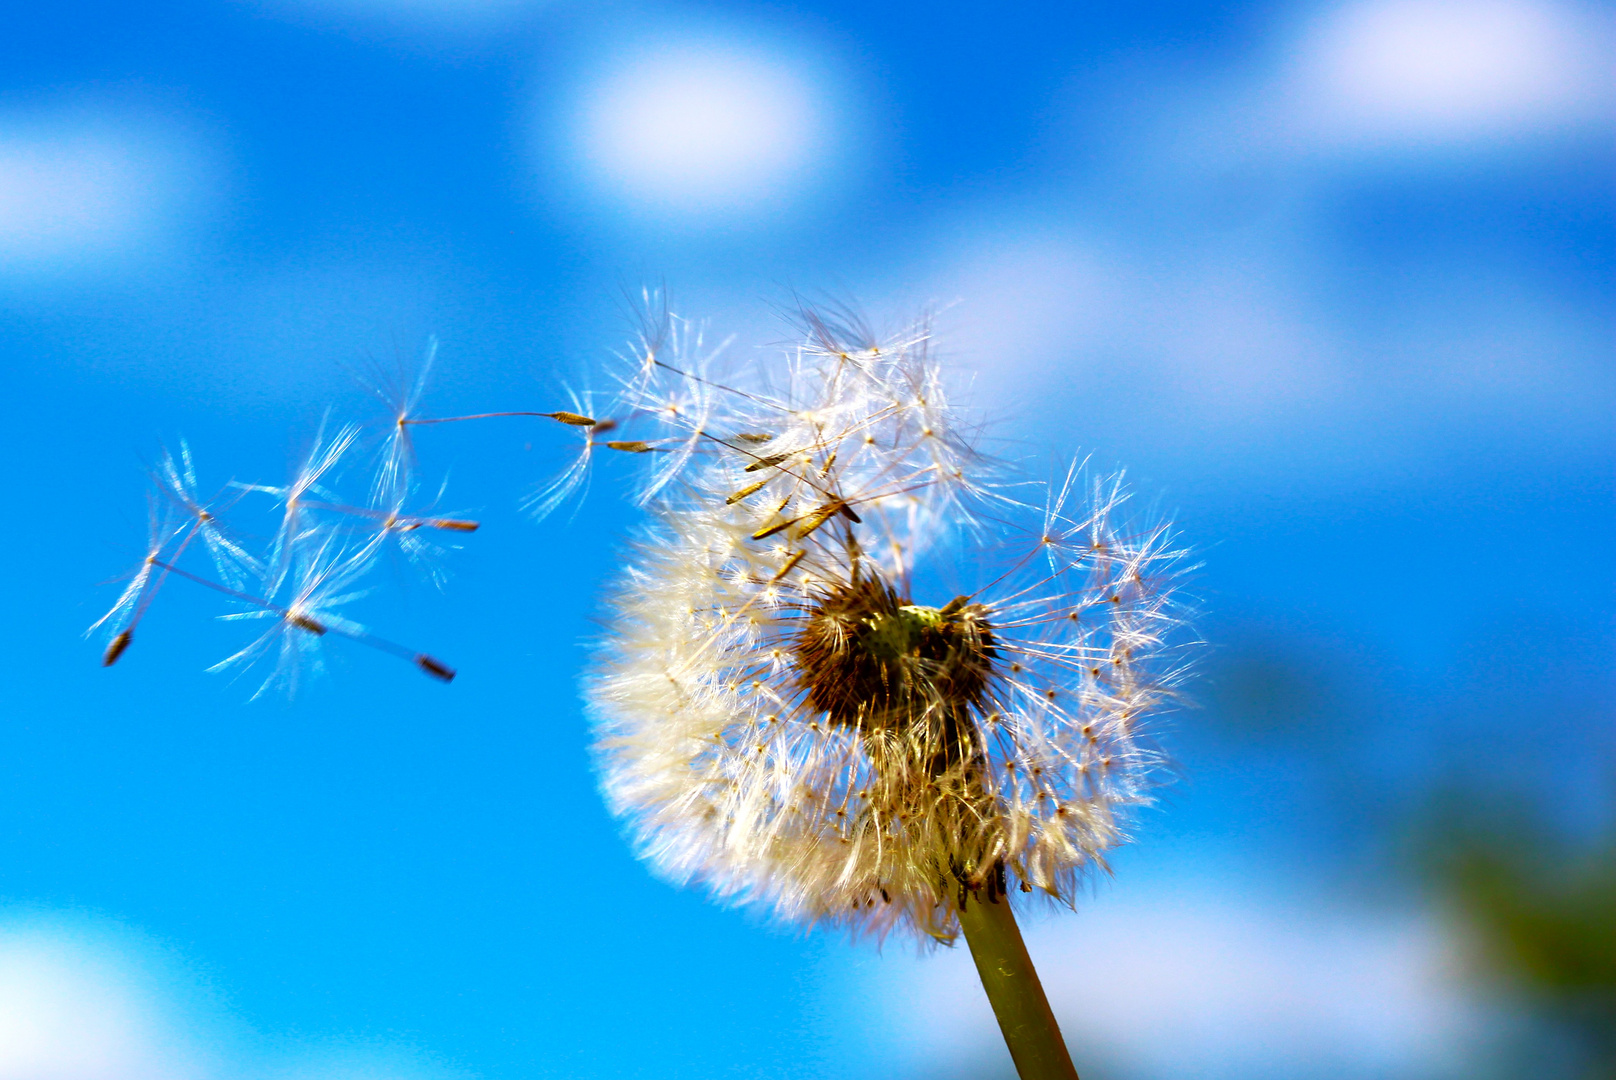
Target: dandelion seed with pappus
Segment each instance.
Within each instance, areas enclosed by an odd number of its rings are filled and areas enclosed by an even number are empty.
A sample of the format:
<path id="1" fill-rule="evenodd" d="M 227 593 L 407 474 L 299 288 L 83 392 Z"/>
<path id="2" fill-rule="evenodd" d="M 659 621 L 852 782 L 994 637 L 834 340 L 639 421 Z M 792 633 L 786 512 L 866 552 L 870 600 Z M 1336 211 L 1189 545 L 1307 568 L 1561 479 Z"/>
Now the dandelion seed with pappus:
<path id="1" fill-rule="evenodd" d="M 379 636 L 337 611 L 372 591 L 361 582 L 388 551 L 395 552 L 439 589 L 448 577 L 442 562 L 452 546 L 430 537 L 477 533 L 481 522 L 421 502 L 414 429 L 498 418 L 537 418 L 585 431 L 585 455 L 533 500 L 542 514 L 583 489 L 594 434 L 610 426 L 574 410 L 587 407 L 587 395 L 575 398 L 572 410 L 503 411 L 441 417 L 421 415 L 421 402 L 439 344 L 432 338 L 418 364 L 369 365 L 361 379 L 387 409 L 386 429 L 375 433 L 355 424 L 322 425 L 286 484 L 232 482 L 211 500 L 200 495 L 189 447 L 182 442 L 179 457 L 165 454 L 152 475 L 147 552 L 112 608 L 89 629 L 107 634 L 102 665 L 116 664 L 132 645 L 134 631 L 168 578 L 179 577 L 224 595 L 235 608 L 219 618 L 271 622 L 264 634 L 208 670 L 242 670 L 267 660 L 270 671 L 253 696 L 276 687 L 293 693 L 307 676 L 321 671 L 327 635 L 343 638 L 408 660 L 424 674 L 447 683 L 456 671 L 442 661 Z M 279 518 L 261 554 L 251 554 L 222 520 L 241 500 L 267 498 Z M 341 494 L 367 441 L 377 443 L 359 498 Z M 211 559 L 212 577 L 181 566 L 199 539 Z"/>
<path id="2" fill-rule="evenodd" d="M 950 404 L 924 328 L 882 341 L 859 324 L 807 313 L 807 340 L 774 370 L 724 371 L 686 327 L 650 335 L 623 378 L 622 415 L 660 428 L 660 435 L 608 446 L 632 452 L 661 447 L 678 461 L 654 461 L 647 488 L 653 520 L 613 593 L 607 632 L 586 682 L 607 798 L 649 861 L 674 881 L 702 883 L 721 898 L 763 906 L 796 925 L 829 924 L 880 937 L 896 930 L 943 942 L 963 931 L 1022 1077 L 1075 1076 L 1011 913 L 1010 894 L 1034 891 L 1071 904 L 1084 875 L 1127 838 L 1128 813 L 1146 803 L 1162 760 L 1147 740 L 1146 723 L 1171 702 L 1181 668 L 1172 577 L 1184 559 L 1166 526 L 1128 526 L 1119 480 L 1087 480 L 1077 467 L 1043 490 L 975 449 L 980 431 Z M 976 578 L 955 596 L 927 593 L 950 562 L 974 564 Z M 963 554 L 1007 546 L 1006 559 L 990 569 Z"/>
<path id="3" fill-rule="evenodd" d="M 270 623 L 257 638 L 208 670 L 241 671 L 265 661 L 270 670 L 253 697 L 275 687 L 293 693 L 307 677 L 322 670 L 326 637 L 339 637 L 407 660 L 425 674 L 444 683 L 454 679 L 455 670 L 432 656 L 387 640 L 339 611 L 370 591 L 360 583 L 383 552 L 392 545 L 441 585 L 442 572 L 433 561 L 442 549 L 416 535 L 424 529 L 463 534 L 476 531 L 478 523 L 462 517 L 405 510 L 415 493 L 412 452 L 391 439 L 384 444 L 367 503 L 347 503 L 334 486 L 361 433 L 351 424 L 326 437 L 323 425 L 290 481 L 281 485 L 231 483 L 210 499 L 201 495 L 189 446 L 182 441 L 178 457 L 166 453 L 152 472 L 147 552 L 111 609 L 89 629 L 107 633 L 102 662 L 107 668 L 118 662 L 133 644 L 135 630 L 171 577 L 199 585 L 225 598 L 231 608 L 219 618 Z M 263 554 L 253 555 L 224 521 L 242 499 L 268 495 L 280 518 Z M 199 540 L 210 558 L 208 567 L 180 565 L 193 559 Z"/>

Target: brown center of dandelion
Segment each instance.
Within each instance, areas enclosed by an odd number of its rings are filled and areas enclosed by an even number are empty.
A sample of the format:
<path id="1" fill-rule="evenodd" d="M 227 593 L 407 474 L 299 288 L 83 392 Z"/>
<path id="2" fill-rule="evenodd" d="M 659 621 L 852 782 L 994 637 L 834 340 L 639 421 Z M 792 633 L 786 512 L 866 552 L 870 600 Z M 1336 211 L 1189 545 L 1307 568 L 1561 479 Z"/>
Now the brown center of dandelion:
<path id="1" fill-rule="evenodd" d="M 960 596 L 941 608 L 910 604 L 881 581 L 865 579 L 840 587 L 822 598 L 811 610 L 794 650 L 800 682 L 808 692 L 806 706 L 824 713 L 830 722 L 867 731 L 942 726 L 952 729 L 985 702 L 996 656 L 993 634 L 983 609 Z"/>

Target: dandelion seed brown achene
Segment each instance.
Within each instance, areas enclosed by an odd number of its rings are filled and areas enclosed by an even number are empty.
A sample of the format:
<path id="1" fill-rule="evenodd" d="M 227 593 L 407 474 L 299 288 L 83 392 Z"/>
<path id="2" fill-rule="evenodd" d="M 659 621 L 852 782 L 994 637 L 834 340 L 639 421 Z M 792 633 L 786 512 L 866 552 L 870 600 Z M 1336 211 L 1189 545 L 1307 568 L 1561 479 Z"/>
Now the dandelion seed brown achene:
<path id="1" fill-rule="evenodd" d="M 132 631 L 120 631 L 112 637 L 103 654 L 102 666 L 109 667 L 116 663 L 127 649 L 132 640 Z"/>
<path id="2" fill-rule="evenodd" d="M 452 682 L 456 675 L 454 670 L 436 659 L 425 654 L 417 654 L 412 658 L 414 663 L 427 674 L 443 682 Z"/>

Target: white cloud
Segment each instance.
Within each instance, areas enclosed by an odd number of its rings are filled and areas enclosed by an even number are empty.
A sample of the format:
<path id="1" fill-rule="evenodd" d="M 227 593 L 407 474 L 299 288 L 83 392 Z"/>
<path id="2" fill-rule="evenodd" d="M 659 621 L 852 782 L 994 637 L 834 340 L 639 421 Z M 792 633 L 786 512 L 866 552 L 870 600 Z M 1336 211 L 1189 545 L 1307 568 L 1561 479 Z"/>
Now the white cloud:
<path id="1" fill-rule="evenodd" d="M 458 1075 L 399 1048 L 378 1044 L 283 1045 L 266 1051 L 252 1049 L 233 1018 L 200 1014 L 185 1003 L 197 997 L 197 986 L 131 936 L 108 928 L 31 920 L 0 922 L 0 1080 L 231 1080 L 243 1076 L 282 1076 L 310 1080 L 443 1080 Z"/>
<path id="2" fill-rule="evenodd" d="M 934 281 L 934 295 L 957 302 L 938 321 L 947 348 L 958 364 L 979 373 L 979 389 L 987 404 L 1005 406 L 1055 385 L 1076 393 L 1091 409 L 1084 426 L 1105 422 L 1098 411 L 1118 404 L 1118 394 L 1144 403 L 1130 406 L 1137 420 L 1159 427 L 1163 413 L 1205 424 L 1240 427 L 1267 422 L 1337 392 L 1339 379 L 1329 360 L 1330 345 L 1315 329 L 1305 307 L 1284 284 L 1285 275 L 1265 258 L 1202 244 L 1159 251 L 1110 249 L 1050 227 L 1025 226 L 983 233 L 958 250 L 933 261 L 943 268 Z"/>
<path id="3" fill-rule="evenodd" d="M 403 31 L 414 45 L 464 44 L 459 35 L 476 36 L 501 29 L 524 14 L 544 7 L 549 0 L 257 0 L 265 9 L 317 23 L 344 25 L 350 28 L 373 28 L 382 32 Z M 433 36 L 445 32 L 455 36 L 446 41 Z"/>
<path id="4" fill-rule="evenodd" d="M 1024 438 L 1062 431 L 1089 448 L 1133 462 L 1169 457 L 1215 471 L 1226 468 L 1230 453 L 1271 472 L 1342 470 L 1359 474 L 1430 458 L 1433 445 L 1450 448 L 1456 427 L 1523 449 L 1581 452 L 1604 444 L 1616 382 L 1602 351 L 1606 333 L 1596 317 L 1503 270 L 1444 268 L 1389 295 L 1375 295 L 1376 319 L 1363 319 L 1353 307 L 1364 300 L 1320 286 L 1329 269 L 1284 233 L 1231 236 L 1203 228 L 1162 237 L 1147 229 L 1125 239 L 1042 217 L 985 227 L 963 242 L 930 251 L 900 273 L 928 275 L 929 295 L 945 307 L 935 326 L 951 367 L 974 377 L 973 400 L 1001 416 L 1019 417 Z"/>
<path id="5" fill-rule="evenodd" d="M 332 8 L 370 14 L 441 18 L 459 21 L 477 21 L 493 16 L 508 14 L 521 9 L 538 6 L 535 0 L 323 0 L 323 5 Z"/>
<path id="6" fill-rule="evenodd" d="M 1061 350 L 1059 342 L 1067 342 L 1069 362 L 1081 368 L 1082 354 L 1114 314 L 1120 291 L 1103 256 L 1044 234 L 1009 232 L 982 237 L 956 256 L 958 262 L 946 271 L 938 295 L 960 299 L 944 316 L 953 333 L 954 349 L 986 375 L 1009 374 Z"/>
<path id="7" fill-rule="evenodd" d="M 623 56 L 603 73 L 582 101 L 577 151 L 586 165 L 583 183 L 591 188 L 604 185 L 614 197 L 645 210 L 697 214 L 740 211 L 790 198 L 804 188 L 826 134 L 824 108 L 810 85 L 782 59 L 724 44 L 687 42 Z"/>
<path id="8" fill-rule="evenodd" d="M 57 932 L 24 929 L 0 931 L 0 1080 L 187 1080 L 205 1075 L 201 1054 L 171 1027 L 159 1002 L 130 967 L 90 940 Z"/>
<path id="9" fill-rule="evenodd" d="M 1104 456 L 1225 468 L 1231 453 L 1264 470 L 1369 473 L 1487 443 L 1576 455 L 1605 446 L 1616 381 L 1606 360 L 1608 332 L 1595 308 L 1560 297 L 1542 275 L 1524 274 L 1513 251 L 1477 259 L 1483 243 L 1426 247 L 1416 234 L 1401 251 L 1422 261 L 1393 275 L 1338 246 L 1344 225 L 1341 198 L 1368 177 L 1464 160 L 1469 184 L 1474 166 L 1528 160 L 1562 133 L 1593 130 L 1610 114 L 1616 79 L 1598 79 L 1609 27 L 1580 9 L 1529 0 L 1364 0 L 1332 10 L 1290 41 L 1291 62 L 1177 87 L 1118 86 L 1118 131 L 1083 188 L 1026 205 L 970 206 L 936 233 L 951 239 L 907 265 L 948 308 L 937 327 L 956 365 L 978 372 L 978 399 L 999 411 L 1034 417 L 1024 428 L 1070 431 Z M 1399 243 L 1388 225 L 1372 224 L 1374 243 Z"/>
<path id="10" fill-rule="evenodd" d="M 1240 891 L 1139 894 L 1131 900 L 1103 897 L 1082 904 L 1079 913 L 1034 922 L 1026 931 L 1028 946 L 1069 1044 L 1082 1060 L 1106 1062 L 1118 1074 L 1204 1079 L 1261 1076 L 1368 1077 L 1436 1072 L 1454 1060 L 1477 1020 L 1455 980 L 1451 945 L 1436 926 L 1418 917 L 1345 912 L 1287 904 L 1237 901 Z M 892 955 L 860 969 L 878 985 L 842 989 L 865 1001 L 888 1003 L 880 1029 L 887 1051 L 921 1068 L 996 1056 L 1001 1038 L 964 944 L 918 960 Z"/>
<path id="11" fill-rule="evenodd" d="M 1616 84 L 1616 66 L 1611 63 L 1612 38 L 1606 20 L 1568 6 L 1537 0 L 1360 0 L 1327 13 L 1298 44 L 1290 82 L 1280 88 L 1301 106 L 1304 124 L 1316 138 L 1400 145 L 1440 144 L 1557 131 L 1608 114 Z"/>
<path id="12" fill-rule="evenodd" d="M 137 123 L 101 119 L 20 117 L 0 115 L 0 271 L 31 272 L 87 266 L 161 247 L 196 187 L 195 170 L 177 148 L 177 139 L 165 139 Z"/>

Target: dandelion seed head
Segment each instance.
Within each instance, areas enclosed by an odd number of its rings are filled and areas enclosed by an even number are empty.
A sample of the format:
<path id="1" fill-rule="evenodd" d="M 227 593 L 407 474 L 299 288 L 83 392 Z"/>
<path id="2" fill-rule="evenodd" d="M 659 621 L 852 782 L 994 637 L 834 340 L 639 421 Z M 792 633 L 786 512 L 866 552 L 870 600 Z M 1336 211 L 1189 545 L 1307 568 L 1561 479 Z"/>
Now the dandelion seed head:
<path id="1" fill-rule="evenodd" d="M 637 349 L 622 378 L 618 414 L 652 427 L 640 442 L 682 452 L 650 456 L 643 492 L 654 522 L 620 578 L 588 689 L 606 795 L 649 861 L 671 879 L 701 883 L 723 898 L 765 906 L 792 923 L 832 923 L 877 936 L 899 928 L 926 941 L 952 938 L 959 891 L 1001 875 L 1069 902 L 1108 849 L 1126 841 L 1130 812 L 1148 801 L 1161 762 L 1141 723 L 1170 705 L 1179 671 L 1173 575 L 1182 558 L 1165 526 L 1132 527 L 1123 516 L 1126 492 L 1118 480 L 1092 482 L 1075 466 L 1037 501 L 1024 477 L 977 451 L 978 424 L 950 403 L 923 325 L 881 340 L 858 319 L 807 312 L 805 342 L 776 365 L 722 365 L 687 324 L 657 332 L 660 349 Z M 925 595 L 951 553 L 1007 528 L 1020 530 L 1022 550 L 983 576 L 966 596 Z M 657 403 L 700 398 L 699 417 Z"/>

